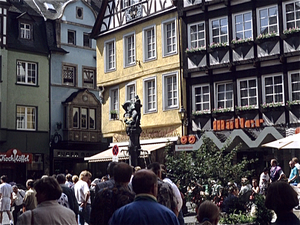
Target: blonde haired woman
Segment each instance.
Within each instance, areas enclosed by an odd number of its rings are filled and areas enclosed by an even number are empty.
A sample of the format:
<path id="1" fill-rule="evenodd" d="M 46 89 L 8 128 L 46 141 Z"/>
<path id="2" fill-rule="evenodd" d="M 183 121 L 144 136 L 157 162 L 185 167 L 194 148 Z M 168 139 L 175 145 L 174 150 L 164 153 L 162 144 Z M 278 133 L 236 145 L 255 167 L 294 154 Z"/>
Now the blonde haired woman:
<path id="1" fill-rule="evenodd" d="M 217 206 L 217 205 L 210 201 L 207 200 L 200 204 L 200 205 L 198 209 L 197 219 L 201 225 L 217 225 L 220 218 L 220 212 L 218 207 Z"/>

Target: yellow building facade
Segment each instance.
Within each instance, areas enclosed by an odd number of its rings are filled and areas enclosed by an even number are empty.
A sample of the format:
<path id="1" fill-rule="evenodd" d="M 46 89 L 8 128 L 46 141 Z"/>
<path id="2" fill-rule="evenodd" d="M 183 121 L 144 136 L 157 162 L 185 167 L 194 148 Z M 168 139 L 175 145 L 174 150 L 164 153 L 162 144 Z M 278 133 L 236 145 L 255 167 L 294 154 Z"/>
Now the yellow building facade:
<path id="1" fill-rule="evenodd" d="M 123 115 L 125 111 L 122 107 L 123 103 L 128 100 L 132 100 L 134 95 L 138 95 L 141 100 L 142 105 L 141 125 L 142 129 L 141 140 L 148 139 L 175 137 L 182 136 L 182 123 L 178 115 L 178 111 L 183 104 L 181 94 L 184 85 L 180 68 L 180 56 L 178 41 L 179 36 L 177 10 L 174 10 L 154 17 L 144 22 L 130 24 L 121 29 L 101 35 L 97 38 L 97 83 L 100 88 L 103 97 L 102 114 L 102 131 L 104 137 L 112 137 L 114 142 L 125 142 L 129 139 L 125 131 L 125 125 Z M 111 111 L 116 111 L 117 116 L 112 116 Z M 115 64 L 114 68 L 111 63 Z"/>

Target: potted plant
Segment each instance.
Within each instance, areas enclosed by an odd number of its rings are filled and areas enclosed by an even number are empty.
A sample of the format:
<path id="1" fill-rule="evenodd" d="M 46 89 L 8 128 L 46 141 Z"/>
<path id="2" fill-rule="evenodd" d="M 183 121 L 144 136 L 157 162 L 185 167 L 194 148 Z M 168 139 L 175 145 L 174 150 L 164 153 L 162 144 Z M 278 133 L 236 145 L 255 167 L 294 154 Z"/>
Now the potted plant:
<path id="1" fill-rule="evenodd" d="M 236 224 L 255 224 L 255 218 L 252 216 L 246 213 L 238 212 L 240 213 L 233 212 L 235 213 L 225 214 L 221 218 L 219 222 L 220 225 Z"/>
<path id="2" fill-rule="evenodd" d="M 112 110 L 110 111 L 111 119 L 117 119 L 118 111 L 116 110 Z"/>

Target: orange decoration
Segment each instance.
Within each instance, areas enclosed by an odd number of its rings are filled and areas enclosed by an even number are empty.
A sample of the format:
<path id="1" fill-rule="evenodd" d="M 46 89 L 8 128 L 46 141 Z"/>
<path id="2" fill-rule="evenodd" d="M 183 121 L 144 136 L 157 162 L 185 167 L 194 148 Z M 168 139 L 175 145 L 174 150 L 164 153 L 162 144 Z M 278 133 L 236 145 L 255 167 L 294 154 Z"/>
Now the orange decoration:
<path id="1" fill-rule="evenodd" d="M 196 138 L 195 135 L 190 135 L 188 139 L 189 144 L 194 144 L 196 142 Z"/>
<path id="2" fill-rule="evenodd" d="M 188 140 L 187 136 L 182 136 L 181 139 L 181 144 L 187 144 Z"/>
<path id="3" fill-rule="evenodd" d="M 300 133 L 300 127 L 297 127 L 295 131 L 295 135 L 296 134 Z"/>

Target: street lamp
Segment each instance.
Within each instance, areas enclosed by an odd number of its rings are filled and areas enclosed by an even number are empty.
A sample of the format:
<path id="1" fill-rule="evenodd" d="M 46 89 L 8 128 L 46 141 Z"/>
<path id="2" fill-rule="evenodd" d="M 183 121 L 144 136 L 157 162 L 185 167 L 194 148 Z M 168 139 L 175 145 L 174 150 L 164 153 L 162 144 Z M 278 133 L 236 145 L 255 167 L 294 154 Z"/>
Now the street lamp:
<path id="1" fill-rule="evenodd" d="M 187 114 L 185 109 L 182 105 L 178 112 L 179 117 L 182 123 L 182 135 L 185 135 L 185 129 L 184 129 L 187 125 Z"/>

